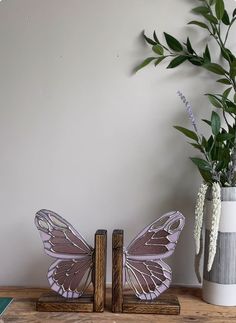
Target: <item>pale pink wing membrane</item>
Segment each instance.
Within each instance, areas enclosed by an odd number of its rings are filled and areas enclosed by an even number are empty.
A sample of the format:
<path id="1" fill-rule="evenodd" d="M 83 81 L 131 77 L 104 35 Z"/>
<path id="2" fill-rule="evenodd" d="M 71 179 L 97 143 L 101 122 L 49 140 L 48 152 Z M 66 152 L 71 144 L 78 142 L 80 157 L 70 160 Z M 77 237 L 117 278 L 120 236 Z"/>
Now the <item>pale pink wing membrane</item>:
<path id="1" fill-rule="evenodd" d="M 169 266 L 161 260 L 147 260 L 143 261 L 133 260 L 128 260 L 126 267 L 126 278 L 128 283 L 134 291 L 137 297 L 143 300 L 151 300 L 156 298 L 167 289 L 168 289 L 171 281 L 171 270 Z"/>
<path id="2" fill-rule="evenodd" d="M 90 257 L 86 257 L 82 259 L 64 260 L 58 260 L 53 263 L 49 269 L 48 274 L 48 278 L 51 289 L 64 297 L 69 298 L 77 298 L 81 296 L 89 285 L 91 281 L 91 275 L 92 265 Z"/>
<path id="3" fill-rule="evenodd" d="M 41 210 L 36 213 L 35 219 L 35 223 L 39 231 L 44 245 L 44 249 L 46 253 L 50 256 L 63 259 L 80 258 L 89 254 L 91 254 L 93 249 L 87 243 L 81 235 L 64 219 L 57 214 L 51 211 L 47 210 Z"/>
<path id="4" fill-rule="evenodd" d="M 45 252 L 50 256 L 58 259 L 49 267 L 48 276 L 49 284 L 54 291 L 67 298 L 76 298 L 80 297 L 91 282 L 91 273 L 93 265 L 93 248 L 89 246 L 82 236 L 64 219 L 53 211 L 45 210 L 41 210 L 36 213 L 35 219 L 35 223 L 40 233 L 41 238 L 43 242 Z"/>
<path id="5" fill-rule="evenodd" d="M 185 221 L 183 215 L 179 212 L 171 212 L 162 216 L 144 229 L 129 245 L 126 250 L 127 258 L 131 259 L 144 260 L 160 259 L 168 257 L 173 253 L 180 234 L 184 226 Z"/>
<path id="6" fill-rule="evenodd" d="M 179 212 L 171 212 L 164 215 L 145 228 L 130 244 L 126 250 L 124 250 L 124 278 L 133 290 L 137 297 L 143 300 L 151 300 L 156 298 L 169 287 L 171 280 L 171 269 L 162 259 L 168 257 L 173 253 L 185 222 L 184 216 Z"/>

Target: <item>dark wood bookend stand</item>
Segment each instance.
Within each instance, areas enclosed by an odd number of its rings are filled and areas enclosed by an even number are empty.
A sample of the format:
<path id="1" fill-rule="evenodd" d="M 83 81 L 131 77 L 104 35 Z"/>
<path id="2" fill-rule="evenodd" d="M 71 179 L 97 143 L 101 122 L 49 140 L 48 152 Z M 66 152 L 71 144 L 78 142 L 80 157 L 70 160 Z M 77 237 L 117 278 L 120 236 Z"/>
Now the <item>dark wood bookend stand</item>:
<path id="1" fill-rule="evenodd" d="M 123 288 L 123 260 L 124 234 L 123 230 L 114 230 L 112 237 L 112 312 L 121 313 L 132 313 L 155 314 L 176 315 L 180 314 L 180 305 L 177 297 L 173 295 L 166 294 L 162 295 L 155 300 L 149 301 L 143 301 L 137 298 L 135 295 L 124 293 Z"/>
<path id="2" fill-rule="evenodd" d="M 93 278 L 93 291 L 86 293 L 79 298 L 75 299 L 67 299 L 59 295 L 53 291 L 43 295 L 37 300 L 36 305 L 36 310 L 43 312 L 103 312 L 105 304 L 106 277 L 106 269 L 107 235 L 107 230 L 97 230 L 95 237 L 94 259 Z"/>

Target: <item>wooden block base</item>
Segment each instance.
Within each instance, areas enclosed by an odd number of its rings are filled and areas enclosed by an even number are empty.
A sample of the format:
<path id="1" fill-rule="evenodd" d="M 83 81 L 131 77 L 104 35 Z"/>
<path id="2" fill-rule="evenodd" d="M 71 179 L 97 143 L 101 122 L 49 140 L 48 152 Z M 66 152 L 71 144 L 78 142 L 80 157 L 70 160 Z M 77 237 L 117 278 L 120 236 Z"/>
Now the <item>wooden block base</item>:
<path id="1" fill-rule="evenodd" d="M 93 312 L 93 307 L 94 305 L 93 300 L 93 296 L 91 295 L 82 295 L 80 298 L 76 299 L 66 299 L 56 293 L 52 292 L 48 293 L 46 293 L 41 295 L 41 296 L 36 303 L 36 310 L 42 312 Z"/>
<path id="2" fill-rule="evenodd" d="M 177 297 L 173 295 L 164 295 L 160 296 L 157 300 L 153 301 L 143 301 L 132 295 L 124 295 L 123 301 L 123 305 L 122 307 L 123 313 L 149 314 L 173 315 L 179 315 L 180 313 L 180 305 Z"/>

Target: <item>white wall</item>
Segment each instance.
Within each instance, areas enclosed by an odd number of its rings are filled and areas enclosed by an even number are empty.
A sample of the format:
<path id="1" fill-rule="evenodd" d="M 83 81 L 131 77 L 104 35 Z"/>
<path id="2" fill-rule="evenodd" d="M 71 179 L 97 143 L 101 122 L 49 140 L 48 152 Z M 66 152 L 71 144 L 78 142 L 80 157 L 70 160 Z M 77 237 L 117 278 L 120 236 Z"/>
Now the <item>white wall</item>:
<path id="1" fill-rule="evenodd" d="M 180 0 L 3 0 L 0 4 L 0 145 L 1 149 L 0 168 L 0 196 L 1 214 L 0 247 L 1 252 L 0 285 L 47 285 L 46 271 L 51 259 L 44 255 L 41 242 L 33 222 L 35 212 L 42 208 L 52 209 L 65 217 L 93 244 L 93 234 L 97 228 L 106 228 L 110 238 L 113 228 L 124 228 L 127 242 L 144 226 L 166 211 L 178 209 L 186 216 L 186 226 L 171 262 L 174 272 L 174 283 L 196 284 L 193 268 L 194 251 L 192 234 L 194 201 L 201 178 L 188 158 L 193 152 L 182 137 L 172 128 L 173 124 L 187 125 L 188 121 L 183 107 L 175 93 L 179 88 L 191 99 L 197 118 L 208 114 L 208 103 L 203 93 L 215 90 L 214 77 L 188 66 L 171 71 L 161 67 L 155 70 L 153 66 L 133 76 L 132 70 L 150 51 L 139 35 L 144 28 L 150 33 L 155 29 L 166 31 L 184 39 L 187 33 L 193 36 L 195 45 L 199 45 L 200 33 L 185 25 L 192 17 L 189 12 L 196 1 Z M 109 255 L 108 262 L 109 282 L 111 259 Z M 233 0 L 228 0 L 231 7 L 235 4 Z M 109 238 L 109 252 L 112 244 Z"/>

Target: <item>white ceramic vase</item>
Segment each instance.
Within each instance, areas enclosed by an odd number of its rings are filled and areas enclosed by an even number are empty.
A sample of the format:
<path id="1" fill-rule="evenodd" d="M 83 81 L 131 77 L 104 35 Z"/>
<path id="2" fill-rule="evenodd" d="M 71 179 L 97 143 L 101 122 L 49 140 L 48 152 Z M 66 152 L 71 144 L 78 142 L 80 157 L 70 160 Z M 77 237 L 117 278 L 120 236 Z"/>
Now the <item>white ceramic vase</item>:
<path id="1" fill-rule="evenodd" d="M 217 250 L 211 271 L 207 273 L 207 266 L 209 247 L 209 234 L 211 225 L 212 203 L 210 193 L 208 193 L 205 211 L 205 240 L 204 263 L 203 286 L 203 300 L 211 304 L 227 306 L 236 306 L 236 187 L 230 188 L 221 188 L 221 198 L 222 202 L 221 209 L 221 213 L 217 243 Z"/>

